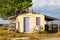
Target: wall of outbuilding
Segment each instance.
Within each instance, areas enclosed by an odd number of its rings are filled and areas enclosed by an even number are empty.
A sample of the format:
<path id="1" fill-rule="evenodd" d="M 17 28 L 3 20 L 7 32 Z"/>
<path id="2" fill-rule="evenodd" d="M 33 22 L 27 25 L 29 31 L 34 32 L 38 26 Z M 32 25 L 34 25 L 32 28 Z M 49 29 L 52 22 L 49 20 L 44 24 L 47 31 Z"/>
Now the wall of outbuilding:
<path id="1" fill-rule="evenodd" d="M 31 12 L 28 13 L 22 14 L 17 16 L 16 19 L 16 27 L 18 31 L 19 29 L 19 32 L 24 32 L 24 17 L 29 17 L 29 33 L 32 33 L 33 31 L 33 29 L 36 25 L 36 17 L 40 17 L 40 24 L 43 28 L 43 32 L 45 28 L 45 18 L 43 14 L 39 14 L 35 13 L 35 14 Z"/>

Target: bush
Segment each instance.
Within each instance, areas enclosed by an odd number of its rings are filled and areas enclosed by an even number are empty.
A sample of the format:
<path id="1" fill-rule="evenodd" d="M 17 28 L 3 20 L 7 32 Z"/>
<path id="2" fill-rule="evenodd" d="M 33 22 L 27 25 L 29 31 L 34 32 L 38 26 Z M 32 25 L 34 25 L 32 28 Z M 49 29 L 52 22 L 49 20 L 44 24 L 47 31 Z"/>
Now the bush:
<path id="1" fill-rule="evenodd" d="M 49 27 L 46 23 L 45 27 L 45 31 L 48 31 Z"/>
<path id="2" fill-rule="evenodd" d="M 3 26 L 3 24 L 0 24 L 0 26 Z"/>
<path id="3" fill-rule="evenodd" d="M 8 30 L 8 28 L 4 28 L 4 30 Z"/>

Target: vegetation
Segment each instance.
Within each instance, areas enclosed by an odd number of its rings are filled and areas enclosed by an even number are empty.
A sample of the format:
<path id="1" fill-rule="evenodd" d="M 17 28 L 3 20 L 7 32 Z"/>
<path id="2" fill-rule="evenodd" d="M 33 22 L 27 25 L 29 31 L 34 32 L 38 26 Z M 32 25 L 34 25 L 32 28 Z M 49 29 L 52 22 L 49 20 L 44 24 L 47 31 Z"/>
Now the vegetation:
<path id="1" fill-rule="evenodd" d="M 0 26 L 3 26 L 3 24 L 0 24 Z"/>
<path id="2" fill-rule="evenodd" d="M 40 34 L 34 33 L 29 33 L 31 34 L 23 33 L 18 33 L 5 35 L 4 37 L 0 38 L 0 39 L 4 39 L 5 40 L 6 39 L 7 40 L 13 38 L 18 38 L 25 37 L 29 37 L 30 39 L 31 40 L 38 40 L 43 38 L 47 38 L 56 37 L 60 37 L 60 32 L 58 33 L 54 33 L 50 34 L 45 32 Z M 7 37 L 8 37 L 9 38 L 7 38 Z"/>
<path id="3" fill-rule="evenodd" d="M 5 30 L 5 28 L 3 29 L 0 28 L 0 36 L 4 36 L 8 35 L 8 30 Z"/>
<path id="4" fill-rule="evenodd" d="M 53 24 L 53 26 L 58 26 L 58 24 Z M 52 26 L 52 24 L 48 24 L 48 25 Z"/>
<path id="5" fill-rule="evenodd" d="M 56 33 L 58 32 L 55 33 L 55 31 L 53 34 L 51 30 L 49 34 L 49 32 L 41 32 L 37 31 L 40 33 L 35 32 L 37 33 L 28 33 L 30 34 L 26 33 L 21 33 L 17 32 L 19 33 L 13 33 L 15 34 L 8 33 L 8 29 L 4 28 L 0 28 L 0 40 L 8 40 L 12 38 L 17 38 L 24 37 L 28 37 L 32 40 L 39 40 L 46 37 L 46 38 L 49 37 L 49 38 L 52 37 L 60 37 L 60 32 Z M 8 38 L 7 39 L 7 37 L 8 37 Z"/>
<path id="6" fill-rule="evenodd" d="M 0 0 L 0 15 L 1 17 L 6 16 L 15 15 L 15 13 L 24 12 L 22 11 L 27 11 L 30 6 L 32 6 L 32 0 Z"/>
<path id="7" fill-rule="evenodd" d="M 24 37 L 28 37 L 32 40 L 38 40 L 43 38 L 47 38 L 48 36 L 48 38 L 53 37 L 60 37 L 60 32 L 56 33 L 50 33 L 46 32 L 40 33 L 13 33 L 15 34 L 8 33 L 8 28 L 7 30 L 3 29 L 0 29 L 0 40 L 8 40 L 12 38 L 17 38 Z"/>

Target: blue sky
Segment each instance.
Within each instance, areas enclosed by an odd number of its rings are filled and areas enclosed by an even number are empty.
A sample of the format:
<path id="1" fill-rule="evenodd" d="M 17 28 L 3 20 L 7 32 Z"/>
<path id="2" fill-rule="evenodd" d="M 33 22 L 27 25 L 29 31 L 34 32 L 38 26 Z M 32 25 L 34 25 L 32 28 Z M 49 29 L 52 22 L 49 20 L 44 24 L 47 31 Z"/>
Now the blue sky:
<path id="1" fill-rule="evenodd" d="M 33 11 L 44 14 L 50 16 L 58 18 L 60 18 L 60 0 L 32 0 L 33 6 L 30 8 L 34 10 Z M 6 20 L 5 21 L 1 19 L 0 18 L 0 23 L 4 23 L 4 24 L 9 22 Z M 57 23 L 57 22 L 56 21 L 56 23 Z"/>
<path id="2" fill-rule="evenodd" d="M 0 24 L 8 24 L 10 22 L 8 20 L 4 20 L 0 18 Z"/>
<path id="3" fill-rule="evenodd" d="M 58 18 L 60 18 L 60 0 L 33 0 L 33 5 L 31 9 L 32 9 L 36 12 L 37 12 L 47 15 Z"/>
<path id="4" fill-rule="evenodd" d="M 60 20 L 60 0 L 34 0 L 32 1 L 33 5 L 31 8 L 32 10 L 33 8 L 33 11 L 47 15 L 52 17 L 59 18 Z M 60 23 L 59 21 L 55 21 L 54 23 Z"/>

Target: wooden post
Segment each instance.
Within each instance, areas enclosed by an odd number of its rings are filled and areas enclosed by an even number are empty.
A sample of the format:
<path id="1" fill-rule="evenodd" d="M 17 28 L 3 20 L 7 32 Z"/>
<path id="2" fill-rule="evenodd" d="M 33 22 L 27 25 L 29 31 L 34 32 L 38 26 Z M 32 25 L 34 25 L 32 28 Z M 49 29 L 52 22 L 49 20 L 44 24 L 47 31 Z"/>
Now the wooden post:
<path id="1" fill-rule="evenodd" d="M 58 25 L 58 33 L 59 31 L 59 23 Z"/>
<path id="2" fill-rule="evenodd" d="M 52 32 L 53 30 L 53 19 L 52 21 Z"/>
<path id="3" fill-rule="evenodd" d="M 47 24 L 48 26 L 48 22 L 47 20 Z"/>

